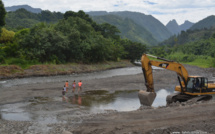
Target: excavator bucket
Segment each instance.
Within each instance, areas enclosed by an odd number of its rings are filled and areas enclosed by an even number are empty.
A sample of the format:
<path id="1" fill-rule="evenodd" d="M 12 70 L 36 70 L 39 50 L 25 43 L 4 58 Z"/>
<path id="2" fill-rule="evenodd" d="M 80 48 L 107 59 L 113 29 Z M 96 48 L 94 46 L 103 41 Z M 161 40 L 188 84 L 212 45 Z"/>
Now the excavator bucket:
<path id="1" fill-rule="evenodd" d="M 138 94 L 138 95 L 141 105 L 147 106 L 151 106 L 154 101 L 154 100 L 156 97 L 156 93 L 154 92 L 148 92 L 141 90 L 140 90 Z"/>

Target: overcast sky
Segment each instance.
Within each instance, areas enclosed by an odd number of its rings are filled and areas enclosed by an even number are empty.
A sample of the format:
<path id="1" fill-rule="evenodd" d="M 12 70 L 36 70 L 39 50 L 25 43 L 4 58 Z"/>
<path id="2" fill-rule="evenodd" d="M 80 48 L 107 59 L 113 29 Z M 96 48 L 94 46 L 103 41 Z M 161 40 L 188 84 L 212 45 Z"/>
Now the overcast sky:
<path id="1" fill-rule="evenodd" d="M 215 15 L 215 0 L 2 0 L 5 6 L 6 7 L 16 5 L 21 5 L 26 4 L 31 6 L 35 8 L 40 8 L 43 10 L 57 11 L 64 12 L 69 10 L 76 11 L 82 10 L 86 12 L 91 11 L 109 11 L 107 12 L 116 11 L 134 11 L 143 13 L 147 15 L 151 15 L 160 20 L 165 26 L 170 20 L 175 19 L 178 24 L 182 24 L 186 20 L 193 22 L 197 22 L 211 15 Z"/>

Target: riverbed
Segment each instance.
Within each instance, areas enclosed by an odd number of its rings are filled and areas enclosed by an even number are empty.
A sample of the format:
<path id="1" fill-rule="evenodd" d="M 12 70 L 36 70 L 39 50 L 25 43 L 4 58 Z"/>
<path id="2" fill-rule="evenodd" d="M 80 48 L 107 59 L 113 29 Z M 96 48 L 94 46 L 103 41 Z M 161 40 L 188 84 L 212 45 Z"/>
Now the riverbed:
<path id="1" fill-rule="evenodd" d="M 154 70 L 153 74 L 155 82 L 155 88 L 158 95 L 152 108 L 146 109 L 140 109 L 140 104 L 137 96 L 138 90 L 145 90 L 144 80 L 141 68 L 139 67 L 116 69 L 91 73 L 76 74 L 46 77 L 35 77 L 0 81 L 0 93 L 0 133 L 57 133 L 61 133 L 64 131 L 69 131 L 75 133 L 131 133 L 144 133 L 165 126 L 171 126 L 170 123 L 174 126 L 181 124 L 181 128 L 192 131 L 196 128 L 199 130 L 210 132 L 215 129 L 210 130 L 203 127 L 197 127 L 202 124 L 196 123 L 196 120 L 203 121 L 209 126 L 215 128 L 213 122 L 215 118 L 214 115 L 214 102 L 207 103 L 203 103 L 187 106 L 166 107 L 165 96 L 173 92 L 175 87 L 178 83 L 176 73 L 164 70 Z M 193 74 L 202 74 L 212 79 L 210 71 L 196 67 L 191 67 L 187 66 L 188 70 Z M 76 92 L 72 94 L 71 84 L 75 79 L 77 81 L 82 80 L 83 84 L 83 88 L 81 93 Z M 70 86 L 69 90 L 66 94 L 65 98 L 62 97 L 61 92 L 64 84 L 67 79 Z M 183 122 L 182 118 L 186 118 L 190 122 L 195 122 L 193 129 L 186 128 L 186 122 Z M 200 107 L 203 107 L 208 110 L 206 111 Z M 176 129 L 170 128 L 171 132 Z M 164 130 L 158 131 L 154 132 L 161 132 Z M 194 116 L 196 118 L 190 118 Z"/>

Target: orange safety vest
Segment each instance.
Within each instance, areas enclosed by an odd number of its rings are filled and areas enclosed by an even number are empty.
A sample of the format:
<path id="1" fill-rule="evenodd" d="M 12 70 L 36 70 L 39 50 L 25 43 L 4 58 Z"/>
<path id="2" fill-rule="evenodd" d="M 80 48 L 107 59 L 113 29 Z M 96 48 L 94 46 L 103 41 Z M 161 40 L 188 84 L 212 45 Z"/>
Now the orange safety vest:
<path id="1" fill-rule="evenodd" d="M 68 82 L 67 83 L 66 81 L 65 86 L 68 87 Z"/>
<path id="2" fill-rule="evenodd" d="M 80 82 L 78 84 L 80 88 L 82 86 L 82 82 Z"/>

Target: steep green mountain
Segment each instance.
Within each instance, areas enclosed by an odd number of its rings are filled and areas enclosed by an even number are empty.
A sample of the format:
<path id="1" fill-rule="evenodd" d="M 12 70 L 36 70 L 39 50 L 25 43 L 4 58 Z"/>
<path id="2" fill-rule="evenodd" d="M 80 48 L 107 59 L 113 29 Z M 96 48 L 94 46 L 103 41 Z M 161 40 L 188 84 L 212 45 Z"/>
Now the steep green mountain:
<path id="1" fill-rule="evenodd" d="M 173 20 L 169 21 L 166 26 L 169 31 L 174 35 L 175 34 L 176 35 L 180 33 L 181 31 L 185 31 L 191 27 L 194 23 L 187 21 L 186 20 L 183 24 L 179 25 L 178 24 L 174 18 Z"/>
<path id="2" fill-rule="evenodd" d="M 179 35 L 175 36 L 177 35 L 172 36 L 168 39 L 158 44 L 161 45 L 166 45 L 175 46 L 184 44 L 192 42 L 199 41 L 203 39 L 209 39 L 215 32 L 215 28 L 211 28 L 209 29 L 204 29 L 198 30 L 200 29 L 192 30 L 182 31 Z"/>
<path id="3" fill-rule="evenodd" d="M 19 5 L 17 6 L 5 7 L 5 8 L 7 12 L 11 11 L 15 11 L 19 9 L 23 8 L 30 12 L 35 13 L 41 13 L 42 11 L 42 9 L 38 8 L 32 8 L 31 6 L 27 5 Z"/>
<path id="4" fill-rule="evenodd" d="M 64 18 L 63 17 L 63 14 L 58 12 L 43 11 L 40 13 L 33 13 L 23 8 L 22 8 L 12 12 L 8 12 L 5 21 L 6 19 L 6 28 L 9 29 L 16 29 L 25 28 L 29 28 L 40 22 L 55 23 L 60 19 Z"/>
<path id="5" fill-rule="evenodd" d="M 208 29 L 212 27 L 215 27 L 215 16 L 214 15 L 210 15 L 212 16 L 209 16 L 202 20 L 193 25 L 190 29 L 192 30 L 199 29 L 208 28 Z"/>
<path id="6" fill-rule="evenodd" d="M 164 40 L 168 38 L 172 35 L 168 30 L 160 21 L 156 19 L 152 16 L 150 15 L 146 15 L 142 13 L 126 11 L 118 12 L 108 12 L 110 13 L 105 12 L 101 12 L 97 11 L 98 12 L 88 12 L 89 15 L 94 16 L 104 15 L 111 14 L 116 15 L 123 18 L 123 19 L 128 18 L 132 20 L 137 24 L 142 27 L 144 28 L 151 33 L 154 38 L 159 42 Z"/>
<path id="7" fill-rule="evenodd" d="M 142 27 L 137 24 L 133 22 L 133 20 L 126 18 L 124 19 L 118 16 L 114 15 L 108 14 L 109 15 L 97 16 L 92 17 L 94 21 L 96 21 L 98 23 L 104 23 L 106 22 L 113 25 L 117 27 L 121 32 L 120 36 L 123 38 L 127 38 L 133 41 L 138 42 L 139 42 L 150 45 L 156 45 L 158 42 L 153 37 L 151 33 L 147 31 L 144 27 Z"/>

